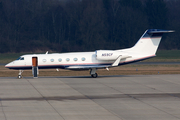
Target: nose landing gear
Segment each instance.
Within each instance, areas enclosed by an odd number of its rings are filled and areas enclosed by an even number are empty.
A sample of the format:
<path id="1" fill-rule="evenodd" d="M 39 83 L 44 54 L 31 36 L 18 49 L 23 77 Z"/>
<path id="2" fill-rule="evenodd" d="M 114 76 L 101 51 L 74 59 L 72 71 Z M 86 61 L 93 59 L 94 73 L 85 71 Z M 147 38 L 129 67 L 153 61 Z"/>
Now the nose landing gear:
<path id="1" fill-rule="evenodd" d="M 23 70 L 19 70 L 19 73 L 17 77 L 19 79 L 23 78 L 22 77 Z"/>

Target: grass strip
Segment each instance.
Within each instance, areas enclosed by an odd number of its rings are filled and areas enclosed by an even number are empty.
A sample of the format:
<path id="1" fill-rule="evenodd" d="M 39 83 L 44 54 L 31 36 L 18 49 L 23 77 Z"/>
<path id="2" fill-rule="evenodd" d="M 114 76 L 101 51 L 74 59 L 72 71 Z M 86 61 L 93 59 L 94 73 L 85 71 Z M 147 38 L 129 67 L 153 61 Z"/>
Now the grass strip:
<path id="1" fill-rule="evenodd" d="M 114 75 L 147 75 L 164 74 L 180 74 L 180 65 L 126 65 L 122 66 L 113 68 L 110 68 L 110 71 L 108 71 L 105 69 L 98 69 L 97 72 L 99 76 Z M 43 70 L 39 70 L 39 76 L 90 76 L 88 70 L 86 71 L 73 71 L 60 69 L 58 72 L 54 69 L 41 69 Z M 3 67 L 5 66 L 0 66 L 0 77 L 17 77 L 19 71 L 17 70 L 12 70 L 8 69 Z M 32 76 L 32 71 L 30 70 L 26 70 L 23 72 L 23 76 Z"/>

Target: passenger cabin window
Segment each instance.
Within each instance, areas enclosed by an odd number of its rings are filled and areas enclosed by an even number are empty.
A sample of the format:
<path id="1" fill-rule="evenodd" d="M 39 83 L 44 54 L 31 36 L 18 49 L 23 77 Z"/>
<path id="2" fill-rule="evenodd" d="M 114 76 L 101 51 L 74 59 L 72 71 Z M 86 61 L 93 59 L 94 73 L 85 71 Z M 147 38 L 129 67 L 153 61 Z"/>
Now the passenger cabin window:
<path id="1" fill-rule="evenodd" d="M 52 62 L 54 62 L 54 59 L 49 60 Z"/>
<path id="2" fill-rule="evenodd" d="M 74 57 L 74 61 L 77 61 L 79 59 L 75 58 Z"/>
<path id="3" fill-rule="evenodd" d="M 46 62 L 46 59 L 43 59 L 43 62 Z"/>
<path id="4" fill-rule="evenodd" d="M 60 62 L 63 60 L 60 58 L 57 60 Z"/>
<path id="5" fill-rule="evenodd" d="M 86 59 L 84 57 L 80 60 L 85 61 Z"/>
<path id="6" fill-rule="evenodd" d="M 70 61 L 69 57 L 68 59 L 67 57 L 66 61 Z"/>

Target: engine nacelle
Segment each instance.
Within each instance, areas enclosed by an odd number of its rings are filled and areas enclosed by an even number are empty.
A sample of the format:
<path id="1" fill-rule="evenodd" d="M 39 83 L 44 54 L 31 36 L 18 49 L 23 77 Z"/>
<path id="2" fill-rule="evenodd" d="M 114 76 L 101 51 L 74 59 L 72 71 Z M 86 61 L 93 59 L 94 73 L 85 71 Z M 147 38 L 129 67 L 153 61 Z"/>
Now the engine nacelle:
<path id="1" fill-rule="evenodd" d="M 97 50 L 96 53 L 96 59 L 99 60 L 115 60 L 122 54 L 120 52 L 111 50 Z"/>

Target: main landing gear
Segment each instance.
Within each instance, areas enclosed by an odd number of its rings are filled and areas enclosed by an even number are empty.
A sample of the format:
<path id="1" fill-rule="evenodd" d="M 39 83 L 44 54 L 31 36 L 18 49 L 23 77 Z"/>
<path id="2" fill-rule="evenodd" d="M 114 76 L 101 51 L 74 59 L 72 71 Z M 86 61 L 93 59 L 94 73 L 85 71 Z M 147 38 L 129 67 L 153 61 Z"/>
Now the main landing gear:
<path id="1" fill-rule="evenodd" d="M 98 77 L 98 74 L 96 73 L 94 74 L 92 74 L 91 77 L 96 78 Z"/>
<path id="2" fill-rule="evenodd" d="M 17 78 L 19 79 L 23 78 L 22 77 L 23 70 L 19 70 L 19 73 Z"/>
<path id="3" fill-rule="evenodd" d="M 92 68 L 90 72 L 91 76 L 91 77 L 96 78 L 98 77 L 98 74 L 96 72 L 96 68 Z"/>

